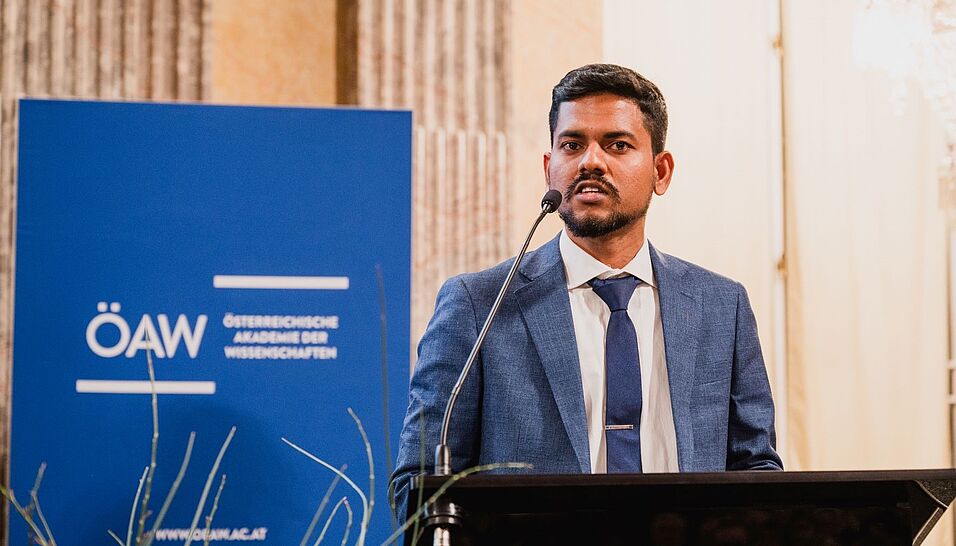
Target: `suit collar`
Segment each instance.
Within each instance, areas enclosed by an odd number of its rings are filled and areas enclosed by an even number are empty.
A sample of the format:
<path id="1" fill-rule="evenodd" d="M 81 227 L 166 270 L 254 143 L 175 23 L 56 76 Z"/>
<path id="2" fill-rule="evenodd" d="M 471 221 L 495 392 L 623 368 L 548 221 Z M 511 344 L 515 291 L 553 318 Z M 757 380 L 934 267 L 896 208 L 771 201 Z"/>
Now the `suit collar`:
<path id="1" fill-rule="evenodd" d="M 702 317 L 702 286 L 684 279 L 690 268 L 686 263 L 659 252 L 651 245 L 651 259 L 658 285 L 659 304 L 664 337 L 665 353 L 678 452 L 680 471 L 694 470 L 694 446 L 693 423 L 694 417 L 692 408 L 695 371 Z"/>
<path id="2" fill-rule="evenodd" d="M 534 281 L 539 277 L 547 273 L 553 273 L 552 269 L 557 265 L 561 264 L 561 256 L 559 246 L 560 233 L 537 249 L 527 254 L 518 271 L 529 281 Z"/>
<path id="3" fill-rule="evenodd" d="M 583 473 L 591 473 L 587 427 L 580 368 L 564 269 L 557 236 L 536 251 L 528 254 L 525 261 L 519 268 L 527 282 L 515 290 L 516 298 L 548 380 L 561 418 Z"/>
<path id="4" fill-rule="evenodd" d="M 661 252 L 649 241 L 646 242 L 649 250 L 651 263 L 655 277 L 666 277 L 664 283 L 670 283 L 672 288 L 686 295 L 691 296 L 700 291 L 695 291 L 681 282 L 682 278 L 690 269 L 687 263 Z"/>

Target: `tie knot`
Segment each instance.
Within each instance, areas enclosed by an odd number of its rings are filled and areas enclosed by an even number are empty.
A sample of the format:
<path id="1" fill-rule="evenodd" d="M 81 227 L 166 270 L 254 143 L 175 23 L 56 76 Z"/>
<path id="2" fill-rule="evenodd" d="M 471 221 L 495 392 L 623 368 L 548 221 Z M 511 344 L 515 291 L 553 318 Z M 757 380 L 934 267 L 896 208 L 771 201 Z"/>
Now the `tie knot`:
<path id="1" fill-rule="evenodd" d="M 628 303 L 634 291 L 641 281 L 632 275 L 625 275 L 627 276 L 605 279 L 593 279 L 588 283 L 594 291 L 608 306 L 612 312 L 627 309 Z"/>

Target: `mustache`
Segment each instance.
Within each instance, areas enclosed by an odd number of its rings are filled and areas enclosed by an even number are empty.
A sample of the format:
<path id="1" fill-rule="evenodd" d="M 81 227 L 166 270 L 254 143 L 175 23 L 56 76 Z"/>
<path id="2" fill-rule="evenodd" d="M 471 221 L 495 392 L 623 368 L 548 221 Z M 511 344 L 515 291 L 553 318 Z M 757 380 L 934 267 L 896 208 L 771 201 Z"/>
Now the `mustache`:
<path id="1" fill-rule="evenodd" d="M 597 182 L 603 192 L 615 199 L 619 198 L 619 192 L 614 185 L 607 180 L 602 173 L 594 171 L 585 171 L 580 173 L 566 191 L 564 196 L 566 200 L 571 199 L 578 189 L 581 184 L 587 182 Z"/>

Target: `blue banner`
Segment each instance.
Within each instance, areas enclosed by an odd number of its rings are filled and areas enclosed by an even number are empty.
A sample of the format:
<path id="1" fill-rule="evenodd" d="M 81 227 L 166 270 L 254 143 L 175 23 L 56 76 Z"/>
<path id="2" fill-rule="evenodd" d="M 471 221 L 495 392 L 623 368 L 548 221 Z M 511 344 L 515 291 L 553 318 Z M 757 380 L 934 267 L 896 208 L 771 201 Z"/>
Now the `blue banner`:
<path id="1" fill-rule="evenodd" d="M 212 467 L 233 425 L 237 430 L 209 487 L 194 539 L 200 544 L 222 473 L 227 476 L 209 531 L 210 543 L 299 544 L 334 474 L 281 441 L 284 437 L 345 472 L 367 494 L 370 480 L 365 445 L 348 408 L 362 421 L 374 456 L 374 509 L 366 543 L 379 544 L 393 529 L 385 488 L 407 398 L 409 351 L 411 120 L 410 112 L 29 100 L 20 101 L 11 460 L 11 484 L 24 506 L 40 463 L 47 464 L 38 500 L 60 546 L 110 544 L 109 529 L 125 541 L 139 481 L 151 460 L 151 384 L 158 390 L 159 440 L 146 529 L 150 529 L 180 469 L 193 430 L 196 434 L 186 474 L 153 543 L 184 543 Z M 339 543 L 352 510 L 351 544 L 359 537 L 364 503 L 345 481 L 339 482 L 311 538 L 312 543 L 343 496 L 324 543 Z M 10 544 L 26 544 L 28 531 L 23 519 L 11 511 Z M 152 352 L 156 382 L 148 382 L 147 348 Z M 139 531 L 139 507 L 131 533 Z"/>

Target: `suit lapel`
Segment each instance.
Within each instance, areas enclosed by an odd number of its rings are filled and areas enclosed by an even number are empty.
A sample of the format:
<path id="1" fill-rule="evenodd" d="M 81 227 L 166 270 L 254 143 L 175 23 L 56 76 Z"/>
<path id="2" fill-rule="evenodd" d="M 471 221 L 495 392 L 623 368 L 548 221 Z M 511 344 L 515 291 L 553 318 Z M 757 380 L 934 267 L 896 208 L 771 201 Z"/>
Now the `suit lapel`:
<path id="1" fill-rule="evenodd" d="M 694 471 L 694 444 L 692 403 L 695 369 L 702 316 L 702 294 L 700 285 L 690 286 L 680 281 L 687 268 L 685 264 L 659 252 L 651 245 L 650 249 L 652 265 L 657 283 L 673 416 L 677 441 L 680 471 Z"/>
<path id="2" fill-rule="evenodd" d="M 564 269 L 560 257 L 558 242 L 556 238 L 528 257 L 520 272 L 529 281 L 515 291 L 522 315 L 528 327 L 531 338 L 541 360 L 562 420 L 571 442 L 582 472 L 591 473 L 586 417 L 580 368 Z"/>

